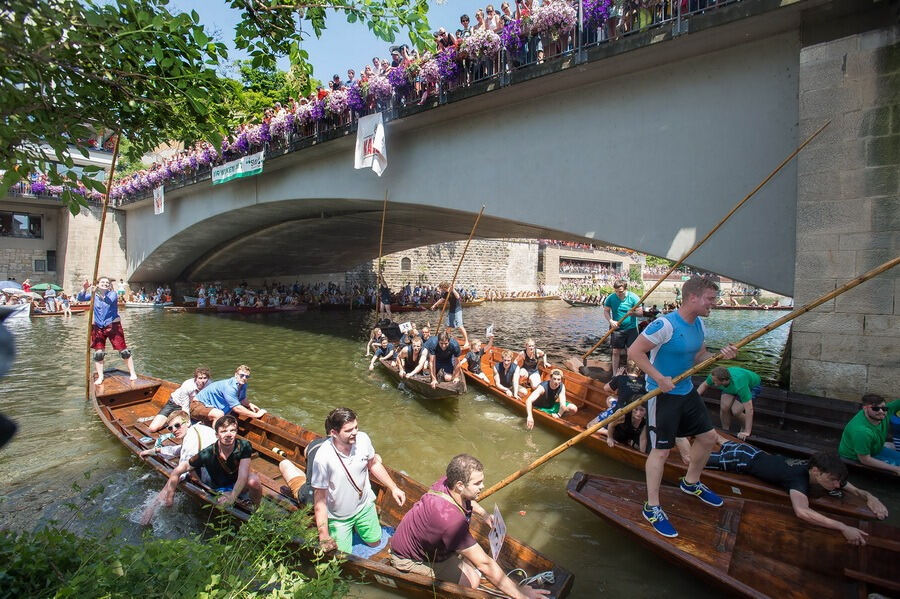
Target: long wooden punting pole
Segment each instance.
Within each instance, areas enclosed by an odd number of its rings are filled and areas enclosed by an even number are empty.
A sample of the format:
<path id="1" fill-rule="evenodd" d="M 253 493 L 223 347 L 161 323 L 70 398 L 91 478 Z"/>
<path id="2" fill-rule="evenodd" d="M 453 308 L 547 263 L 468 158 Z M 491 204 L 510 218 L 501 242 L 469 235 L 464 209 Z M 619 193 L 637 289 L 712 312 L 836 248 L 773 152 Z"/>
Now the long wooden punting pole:
<path id="1" fill-rule="evenodd" d="M 482 205 L 481 209 L 476 219 L 459 260 L 451 282 L 447 297 L 443 303 L 437 325 L 436 336 L 440 333 L 441 328 L 445 311 L 448 304 L 450 295 L 455 288 L 455 283 L 463 260 L 476 230 L 481 217 L 485 209 L 485 205 Z"/>
<path id="2" fill-rule="evenodd" d="M 538 467 L 608 424 L 622 417 L 660 393 L 659 387 L 618 410 L 611 415 L 555 448 L 524 468 L 512 474 L 482 493 L 479 497 L 480 501 Z M 900 264 L 900 257 L 896 257 L 852 280 L 839 288 L 772 322 L 734 344 L 739 348 L 824 303 Z M 677 383 L 722 359 L 722 354 L 716 354 L 674 378 L 672 383 Z"/>
<path id="3" fill-rule="evenodd" d="M 675 270 L 695 251 L 700 247 L 734 214 L 748 201 L 807 145 L 831 123 L 830 119 L 816 131 L 787 157 L 764 179 L 748 194 L 739 202 L 699 241 L 692 247 L 675 263 L 665 273 L 653 286 L 642 295 L 635 307 L 628 311 L 619 321 L 623 320 L 632 315 L 637 307 L 641 305 L 671 273 Z M 582 357 L 583 364 L 587 366 L 587 359 L 609 336 L 615 330 L 611 327 L 600 339 L 597 343 L 588 350 Z"/>
<path id="4" fill-rule="evenodd" d="M 113 154 L 105 192 L 103 199 L 99 233 L 92 279 L 92 284 L 96 285 L 99 274 L 99 264 L 105 225 L 105 220 L 107 213 L 110 193 L 113 182 L 116 164 L 119 151 L 119 144 L 121 132 L 117 132 L 113 150 Z M 90 401 L 92 381 L 91 368 L 91 345 L 93 318 L 96 289 L 91 295 L 87 317 L 87 345 L 85 369 L 85 398 Z"/>
<path id="5" fill-rule="evenodd" d="M 376 315 L 380 314 L 381 306 L 381 295 L 380 290 L 381 280 L 383 276 L 382 273 L 383 237 L 386 217 L 386 213 L 388 197 L 388 192 L 386 189 L 383 204 L 383 209 L 379 245 L 379 254 L 377 266 L 376 289 Z M 352 299 L 351 301 L 351 309 L 352 307 Z"/>

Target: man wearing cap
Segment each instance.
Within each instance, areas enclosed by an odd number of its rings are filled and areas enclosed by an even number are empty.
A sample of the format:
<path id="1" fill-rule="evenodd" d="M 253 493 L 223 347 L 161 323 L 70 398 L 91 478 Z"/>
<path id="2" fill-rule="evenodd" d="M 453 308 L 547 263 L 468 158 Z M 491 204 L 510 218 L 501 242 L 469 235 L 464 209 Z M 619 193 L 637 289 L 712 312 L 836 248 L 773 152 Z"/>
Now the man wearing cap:
<path id="1" fill-rule="evenodd" d="M 336 91 L 342 88 L 343 84 L 341 81 L 339 74 L 334 74 L 332 80 L 332 87 L 333 91 Z"/>

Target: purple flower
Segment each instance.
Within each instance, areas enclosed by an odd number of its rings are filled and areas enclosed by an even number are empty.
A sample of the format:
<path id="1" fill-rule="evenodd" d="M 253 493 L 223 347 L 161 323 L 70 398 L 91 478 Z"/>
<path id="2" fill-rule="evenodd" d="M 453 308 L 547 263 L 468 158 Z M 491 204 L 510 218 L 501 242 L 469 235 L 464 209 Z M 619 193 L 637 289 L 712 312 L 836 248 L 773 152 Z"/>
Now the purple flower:
<path id="1" fill-rule="evenodd" d="M 443 80 L 453 80 L 456 76 L 459 70 L 459 64 L 457 61 L 457 53 L 455 47 L 450 47 L 439 52 L 436 58 L 440 75 Z"/>
<path id="2" fill-rule="evenodd" d="M 358 113 L 363 113 L 366 109 L 366 102 L 361 88 L 358 82 L 354 82 L 347 90 L 347 106 L 352 110 Z"/>
<path id="3" fill-rule="evenodd" d="M 393 89 L 400 93 L 401 93 L 410 87 L 410 83 L 406 75 L 405 69 L 397 67 L 389 70 L 387 78 Z"/>
<path id="4" fill-rule="evenodd" d="M 259 138 L 261 142 L 267 142 L 271 140 L 270 130 L 270 126 L 268 122 L 263 122 L 259 127 Z"/>
<path id="5" fill-rule="evenodd" d="M 437 84 L 441 79 L 440 69 L 436 58 L 432 58 L 423 63 L 420 70 L 420 75 L 425 82 L 429 84 Z"/>
<path id="6" fill-rule="evenodd" d="M 196 170 L 198 166 L 198 157 L 196 153 L 192 153 L 189 158 L 188 160 L 190 167 L 192 170 Z"/>
<path id="7" fill-rule="evenodd" d="M 583 0 L 584 22 L 591 26 L 600 26 L 611 16 L 613 9 L 612 0 Z"/>
<path id="8" fill-rule="evenodd" d="M 500 35 L 501 45 L 509 51 L 517 51 L 522 47 L 523 35 L 520 20 L 512 20 L 506 23 Z"/>
<path id="9" fill-rule="evenodd" d="M 472 33 L 472 35 L 464 39 L 463 46 L 468 52 L 470 56 L 480 58 L 484 57 L 491 58 L 497 55 L 500 49 L 501 42 L 499 37 L 495 32 L 488 30 L 479 30 Z"/>
<path id="10" fill-rule="evenodd" d="M 31 184 L 31 190 L 33 194 L 41 194 L 47 192 L 47 185 L 44 181 L 38 180 Z"/>
<path id="11" fill-rule="evenodd" d="M 325 106 L 323 100 L 316 100 L 310 104 L 310 109 L 309 113 L 311 121 L 320 121 L 324 120 L 325 116 Z"/>
<path id="12" fill-rule="evenodd" d="M 294 113 L 287 113 L 285 120 L 286 126 L 287 131 L 289 132 L 293 130 L 294 125 L 296 118 Z"/>
<path id="13" fill-rule="evenodd" d="M 532 16 L 533 29 L 539 33 L 547 34 L 556 37 L 563 31 L 570 30 L 574 27 L 577 19 L 577 11 L 564 0 L 552 0 L 549 4 L 541 6 L 535 10 Z"/>
<path id="14" fill-rule="evenodd" d="M 389 78 L 379 75 L 371 76 L 366 84 L 368 89 L 367 94 L 371 94 L 377 100 L 387 100 L 391 98 L 393 90 L 393 83 Z"/>
<path id="15" fill-rule="evenodd" d="M 348 107 L 347 91 L 340 89 L 331 92 L 325 99 L 325 107 L 330 114 L 339 116 L 345 113 Z"/>
<path id="16" fill-rule="evenodd" d="M 249 137 L 247 132 L 241 132 L 231 149 L 239 154 L 244 154 L 248 153 L 250 146 L 250 142 L 248 138 Z"/>

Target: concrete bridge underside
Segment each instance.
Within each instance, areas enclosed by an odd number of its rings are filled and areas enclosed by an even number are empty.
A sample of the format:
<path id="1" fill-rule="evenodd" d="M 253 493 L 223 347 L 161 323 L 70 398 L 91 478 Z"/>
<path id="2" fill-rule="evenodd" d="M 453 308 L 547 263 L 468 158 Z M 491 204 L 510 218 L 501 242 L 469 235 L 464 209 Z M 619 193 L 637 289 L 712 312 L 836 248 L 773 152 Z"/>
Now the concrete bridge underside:
<path id="1" fill-rule="evenodd" d="M 431 243 L 465 238 L 482 203 L 487 206 L 477 237 L 547 237 L 576 240 L 596 240 L 676 259 L 798 145 L 799 10 L 779 9 L 567 69 L 391 121 L 387 127 L 389 166 L 383 178 L 352 168 L 354 139 L 350 135 L 267 161 L 263 175 L 216 186 L 201 183 L 167 193 L 165 214 L 155 217 L 149 200 L 127 206 L 128 261 L 131 281 L 206 280 L 340 271 L 377 256 L 382 199 L 387 191 L 390 198 L 384 240 L 385 253 Z M 797 183 L 796 165 L 791 163 L 689 260 L 691 264 L 786 294 L 793 294 Z M 737 4 L 744 11 L 753 1 Z"/>

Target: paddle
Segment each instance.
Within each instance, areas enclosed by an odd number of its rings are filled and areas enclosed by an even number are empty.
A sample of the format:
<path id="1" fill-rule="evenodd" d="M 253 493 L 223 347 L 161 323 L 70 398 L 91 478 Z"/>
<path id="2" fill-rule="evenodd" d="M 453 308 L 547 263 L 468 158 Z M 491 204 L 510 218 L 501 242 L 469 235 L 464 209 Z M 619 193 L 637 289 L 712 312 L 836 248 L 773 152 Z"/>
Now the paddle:
<path id="1" fill-rule="evenodd" d="M 443 321 L 443 316 L 449 301 L 450 294 L 452 294 L 455 288 L 455 282 L 462 263 L 472 238 L 475 232 L 481 217 L 485 209 L 485 205 L 482 205 L 481 209 L 476 218 L 475 222 L 465 245 L 452 279 L 450 286 L 448 290 L 448 295 L 443 302 L 435 334 L 438 335 Z M 460 302 L 462 301 L 460 297 Z"/>
<path id="2" fill-rule="evenodd" d="M 764 179 L 748 194 L 729 211 L 701 240 L 696 243 L 676 262 L 657 281 L 652 287 L 643 294 L 634 307 L 618 320 L 619 323 L 633 314 L 636 308 L 640 306 L 672 272 L 678 268 L 689 256 L 701 246 L 734 214 L 786 165 L 807 145 L 832 122 L 829 120 L 816 131 L 787 157 Z M 609 336 L 616 328 L 610 327 L 606 333 L 582 357 L 582 364 L 587 367 L 587 359 Z"/>
<path id="3" fill-rule="evenodd" d="M 383 280 L 382 269 L 383 236 L 385 224 L 387 203 L 388 199 L 388 192 L 386 189 L 383 205 L 383 210 L 379 243 L 379 253 L 377 270 L 376 285 L 377 290 L 376 297 L 376 315 L 380 314 L 381 298 L 380 285 Z"/>
<path id="4" fill-rule="evenodd" d="M 487 490 L 481 493 L 479 501 L 501 489 L 569 448 L 608 424 L 621 418 L 660 393 L 661 389 L 657 388 L 618 410 L 611 415 L 585 430 L 518 471 L 510 475 Z M 740 348 L 767 333 L 824 303 L 900 264 L 900 257 L 896 257 L 852 280 L 841 287 L 824 295 L 800 308 L 781 317 L 733 344 L 736 348 Z M 707 359 L 672 379 L 673 383 L 677 383 L 719 361 L 724 356 L 717 354 Z"/>
<path id="5" fill-rule="evenodd" d="M 96 286 L 99 274 L 99 265 L 106 217 L 111 189 L 113 182 L 115 170 L 119 149 L 120 131 L 116 131 L 112 159 L 103 200 L 99 231 L 92 280 Z M 87 311 L 87 345 L 85 369 L 86 388 L 85 386 L 86 399 L 90 401 L 92 384 L 91 369 L 91 348 L 92 330 L 96 289 L 93 290 L 90 301 L 90 305 Z"/>

